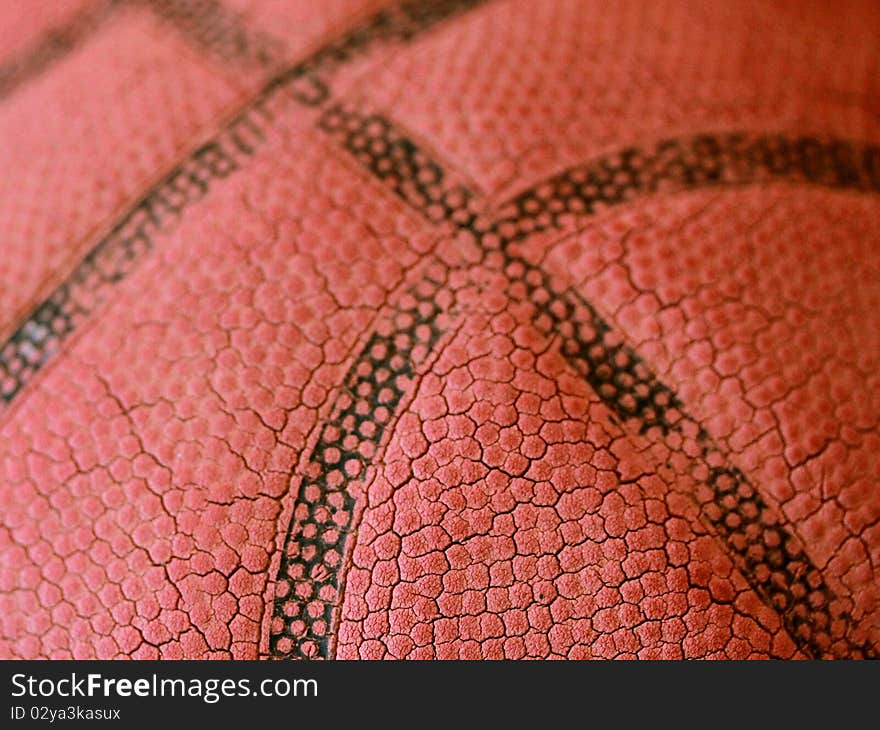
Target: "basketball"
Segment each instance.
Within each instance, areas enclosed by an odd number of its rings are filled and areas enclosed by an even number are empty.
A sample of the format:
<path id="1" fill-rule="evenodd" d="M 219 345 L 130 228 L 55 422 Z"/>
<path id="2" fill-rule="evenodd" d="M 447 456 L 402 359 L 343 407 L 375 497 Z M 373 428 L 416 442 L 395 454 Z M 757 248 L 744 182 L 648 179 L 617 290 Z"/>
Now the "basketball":
<path id="1" fill-rule="evenodd" d="M 0 659 L 876 659 L 880 648 L 880 9 L 876 2 L 599 0 L 5 0 L 0 12 Z"/>

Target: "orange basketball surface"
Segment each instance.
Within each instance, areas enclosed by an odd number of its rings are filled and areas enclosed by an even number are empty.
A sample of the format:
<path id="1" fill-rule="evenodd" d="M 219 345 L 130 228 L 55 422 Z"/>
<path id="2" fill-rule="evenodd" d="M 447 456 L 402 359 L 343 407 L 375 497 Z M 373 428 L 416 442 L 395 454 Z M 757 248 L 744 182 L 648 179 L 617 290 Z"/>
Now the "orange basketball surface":
<path id="1" fill-rule="evenodd" d="M 0 14 L 0 658 L 863 658 L 880 653 L 880 9 L 876 3 L 541 0 L 274 0 L 9 0 Z"/>

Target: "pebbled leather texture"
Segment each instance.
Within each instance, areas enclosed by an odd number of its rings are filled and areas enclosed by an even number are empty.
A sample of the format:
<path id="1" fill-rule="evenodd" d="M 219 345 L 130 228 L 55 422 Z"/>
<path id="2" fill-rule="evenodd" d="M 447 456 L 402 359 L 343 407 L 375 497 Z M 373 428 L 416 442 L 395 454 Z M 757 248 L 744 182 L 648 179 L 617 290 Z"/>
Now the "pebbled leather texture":
<path id="1" fill-rule="evenodd" d="M 5 263 L 0 269 L 0 658 L 875 658 L 880 650 L 880 230 L 880 18 L 873 2 L 736 3 L 485 0 L 258 2 L 251 0 L 84 0 L 39 4 L 15 0 L 0 9 L 0 222 Z"/>

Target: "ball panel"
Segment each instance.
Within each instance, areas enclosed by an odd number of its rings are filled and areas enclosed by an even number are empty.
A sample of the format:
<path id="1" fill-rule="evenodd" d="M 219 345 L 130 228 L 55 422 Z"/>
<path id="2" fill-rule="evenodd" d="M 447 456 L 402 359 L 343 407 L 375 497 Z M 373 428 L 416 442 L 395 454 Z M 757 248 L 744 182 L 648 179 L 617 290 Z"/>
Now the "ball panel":
<path id="1" fill-rule="evenodd" d="M 877 654 L 877 511 L 869 480 L 876 470 L 876 276 L 872 276 L 878 161 L 869 67 L 877 60 L 870 6 L 832 17 L 819 4 L 706 8 L 517 2 L 347 3 L 329 5 L 276 43 L 271 33 L 303 10 L 233 1 L 206 14 L 171 1 L 124 8 L 89 40 L 6 100 L 0 119 L 24 145 L 7 149 L 30 197 L 48 179 L 49 202 L 9 208 L 23 284 L 8 295 L 9 328 L 96 225 L 118 213 L 120 239 L 102 241 L 65 285 L 65 304 L 76 309 L 58 338 L 47 341 L 39 310 L 0 351 L 0 501 L 0 654 L 33 657 L 856 657 Z M 118 156 L 90 155 L 79 138 L 100 126 L 114 151 L 153 145 L 125 186 Z M 132 204 L 153 169 L 197 141 L 172 173 Z M 111 91 L 140 67 L 157 80 L 118 103 Z M 118 59 L 100 83 L 83 59 Z M 131 116 L 145 125 L 129 140 L 111 132 Z M 73 151 L 49 159 L 46 149 L 66 136 Z M 198 192 L 173 205 L 180 178 Z M 88 180 L 90 206 L 67 191 Z M 32 110 L 53 110 L 26 132 Z M 248 29 L 230 46 L 221 30 Z M 593 38 L 603 53 L 583 53 L 584 38 Z M 630 107 L 620 89 L 645 97 Z M 65 214 L 50 221 L 51 200 Z"/>

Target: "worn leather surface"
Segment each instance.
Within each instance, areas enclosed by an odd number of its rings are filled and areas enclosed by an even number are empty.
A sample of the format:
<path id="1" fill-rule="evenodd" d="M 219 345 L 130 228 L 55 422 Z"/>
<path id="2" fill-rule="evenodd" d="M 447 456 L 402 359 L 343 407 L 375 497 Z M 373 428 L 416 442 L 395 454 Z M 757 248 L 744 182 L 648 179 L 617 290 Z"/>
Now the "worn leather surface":
<path id="1" fill-rule="evenodd" d="M 105 658 L 873 658 L 880 650 L 880 266 L 880 18 L 874 3 L 753 3 L 434 0 L 425 2 L 84 1 L 3 4 L 0 42 L 0 505 L 0 657 Z"/>

